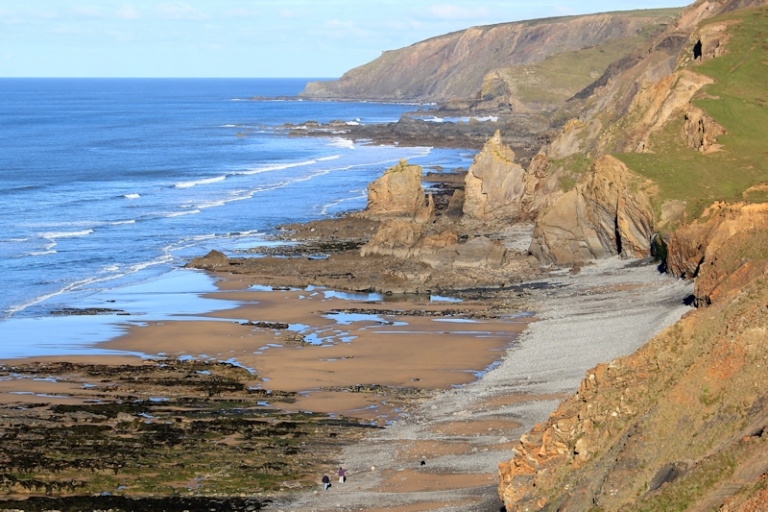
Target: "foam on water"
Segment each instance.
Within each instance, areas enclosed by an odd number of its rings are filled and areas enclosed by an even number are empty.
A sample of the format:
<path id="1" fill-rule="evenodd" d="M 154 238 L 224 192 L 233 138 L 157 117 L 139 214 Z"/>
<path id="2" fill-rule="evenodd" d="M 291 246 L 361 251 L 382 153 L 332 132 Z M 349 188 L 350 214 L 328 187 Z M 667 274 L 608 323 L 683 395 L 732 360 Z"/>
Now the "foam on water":
<path id="1" fill-rule="evenodd" d="M 23 320 L 25 330 L 55 332 L 54 322 L 29 322 L 33 319 L 47 320 L 50 309 L 80 306 L 95 294 L 106 293 L 157 278 L 214 248 L 230 253 L 264 243 L 263 236 L 282 224 L 308 221 L 364 206 L 366 186 L 402 158 L 425 166 L 466 167 L 473 156 L 454 150 L 391 147 L 356 144 L 343 138 L 289 137 L 283 127 L 313 119 L 324 124 L 338 118 L 360 124 L 397 120 L 409 107 L 389 104 L 280 101 L 228 101 L 257 96 L 291 96 L 301 91 L 306 80 L 181 80 L 1 79 L 4 89 L 0 104 L 5 119 L 0 128 L 0 168 L 8 171 L 0 175 L 0 266 L 0 330 Z M 70 323 L 76 325 L 101 325 L 102 319 L 92 318 Z M 0 358 L 14 352 L 0 345 Z M 90 335 L 82 334 L 82 340 L 94 341 Z"/>
<path id="2" fill-rule="evenodd" d="M 175 184 L 175 188 L 189 188 L 201 185 L 205 185 L 209 184 L 216 183 L 223 181 L 228 177 L 225 176 L 215 176 L 217 177 L 207 178 L 196 180 L 177 183 Z"/>

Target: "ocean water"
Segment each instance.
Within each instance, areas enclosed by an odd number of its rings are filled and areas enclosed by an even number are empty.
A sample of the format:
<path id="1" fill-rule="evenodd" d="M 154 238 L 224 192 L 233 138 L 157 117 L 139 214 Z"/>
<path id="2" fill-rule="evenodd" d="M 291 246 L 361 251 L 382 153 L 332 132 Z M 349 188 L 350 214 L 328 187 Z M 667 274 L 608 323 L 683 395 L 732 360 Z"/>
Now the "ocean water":
<path id="1" fill-rule="evenodd" d="M 0 79 L 0 342 L 0 358 L 63 352 L 119 334 L 120 318 L 52 318 L 52 310 L 114 304 L 133 313 L 193 314 L 204 308 L 184 304 L 191 291 L 204 292 L 212 286 L 206 276 L 178 270 L 185 262 L 214 248 L 228 253 L 265 243 L 264 237 L 281 224 L 331 216 L 365 206 L 367 184 L 400 159 L 428 167 L 436 164 L 448 169 L 469 165 L 474 154 L 470 151 L 357 144 L 335 137 L 296 137 L 287 135 L 283 123 L 341 120 L 356 123 L 377 123 L 395 120 L 414 105 L 250 99 L 256 96 L 274 97 L 296 95 L 308 81 L 304 79 Z"/>

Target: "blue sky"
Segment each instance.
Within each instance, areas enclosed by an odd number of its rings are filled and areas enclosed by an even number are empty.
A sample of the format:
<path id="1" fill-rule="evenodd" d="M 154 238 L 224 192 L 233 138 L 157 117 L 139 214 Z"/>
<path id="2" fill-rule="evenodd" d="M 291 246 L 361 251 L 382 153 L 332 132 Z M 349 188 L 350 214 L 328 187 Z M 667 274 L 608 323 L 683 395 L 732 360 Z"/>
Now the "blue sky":
<path id="1" fill-rule="evenodd" d="M 0 0 L 0 77 L 337 77 L 347 70 L 375 59 L 384 50 L 397 49 L 427 38 L 476 25 L 564 15 L 685 5 L 684 0 L 440 0 L 124 0 Z"/>

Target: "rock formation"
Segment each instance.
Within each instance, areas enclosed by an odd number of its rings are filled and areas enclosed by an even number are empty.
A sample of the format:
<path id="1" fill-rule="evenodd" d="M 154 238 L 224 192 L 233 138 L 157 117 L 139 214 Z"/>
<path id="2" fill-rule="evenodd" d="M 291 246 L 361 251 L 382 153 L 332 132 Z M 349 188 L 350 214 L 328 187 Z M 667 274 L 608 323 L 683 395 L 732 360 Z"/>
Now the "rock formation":
<path id="1" fill-rule="evenodd" d="M 726 134 L 726 130 L 709 116 L 702 110 L 689 104 L 686 110 L 685 115 L 685 123 L 683 129 L 683 135 L 689 148 L 704 153 L 716 150 L 720 147 L 717 143 L 717 138 L 722 135 Z"/>
<path id="2" fill-rule="evenodd" d="M 430 197 L 425 204 L 424 191 L 422 184 L 422 167 L 415 165 L 410 165 L 404 159 L 396 165 L 386 170 L 382 177 L 368 185 L 368 203 L 363 215 L 369 218 L 381 219 L 388 218 L 403 218 L 417 219 L 421 222 L 426 222 L 434 211 L 434 205 Z"/>
<path id="3" fill-rule="evenodd" d="M 631 172 L 623 163 L 611 156 L 607 156 L 595 161 L 586 180 L 561 197 L 552 208 L 543 213 L 537 220 L 530 252 L 543 262 L 567 264 L 614 255 L 637 258 L 649 255 L 654 226 L 654 218 L 649 197 L 653 185 Z"/>
<path id="4" fill-rule="evenodd" d="M 695 296 L 699 304 L 708 305 L 733 292 L 763 273 L 768 259 L 768 204 L 735 204 L 717 203 L 705 211 L 701 219 L 680 228 L 672 235 L 668 249 L 667 264 L 670 272 L 681 277 L 696 278 Z"/>
<path id="5" fill-rule="evenodd" d="M 734 504 L 729 510 L 765 510 L 764 476 L 768 468 L 768 394 L 764 386 L 768 346 L 765 341 L 768 330 L 766 272 L 766 230 L 738 233 L 724 240 L 712 261 L 739 253 L 763 256 L 735 266 L 732 260 L 718 282 L 732 282 L 730 294 L 718 294 L 709 308 L 693 312 L 630 356 L 602 364 L 588 372 L 577 393 L 564 401 L 548 420 L 520 438 L 511 461 L 500 464 L 500 493 L 508 511 L 539 510 L 582 511 L 591 510 L 714 510 L 726 503 Z M 737 508 L 742 503 L 751 503 L 754 508 Z"/>
<path id="6" fill-rule="evenodd" d="M 643 246 L 662 222 L 673 231 L 665 248 L 667 266 L 672 274 L 695 280 L 695 302 L 699 307 L 633 354 L 601 365 L 588 372 L 577 393 L 565 400 L 551 416 L 519 439 L 510 461 L 500 464 L 499 493 L 508 511 L 549 510 L 572 511 L 695 510 L 752 511 L 768 509 L 765 475 L 768 471 L 768 395 L 763 384 L 768 357 L 766 305 L 768 300 L 768 206 L 763 183 L 743 191 L 744 203 L 716 202 L 691 222 L 691 208 L 683 201 L 660 197 L 659 188 L 607 154 L 614 152 L 675 153 L 670 162 L 691 164 L 718 156 L 718 138 L 727 131 L 691 99 L 718 100 L 700 91 L 714 80 L 696 71 L 696 66 L 730 53 L 728 32 L 739 21 L 727 20 L 698 25 L 709 17 L 751 6 L 764 6 L 766 1 L 697 1 L 636 63 L 595 87 L 578 120 L 568 123 L 550 147 L 539 156 L 552 162 L 547 172 L 562 172 L 565 177 L 574 157 L 586 152 L 595 162 L 585 175 L 572 172 L 579 182 L 538 218 L 531 251 L 544 260 L 562 263 L 620 253 L 644 255 Z M 750 180 L 740 180 L 753 169 L 747 165 L 723 169 L 716 177 L 734 184 L 737 194 Z M 753 28 L 764 29 L 766 9 L 744 11 Z M 741 151 L 731 132 L 721 151 Z M 764 64 L 766 50 L 749 46 L 741 51 L 760 52 Z M 664 156 L 651 161 L 665 166 Z M 661 167 L 673 174 L 679 167 Z M 751 179 L 762 179 L 764 168 Z"/>
<path id="7" fill-rule="evenodd" d="M 227 266 L 229 263 L 227 256 L 221 252 L 216 250 L 212 250 L 204 256 L 195 258 L 189 262 L 186 266 L 191 268 L 212 269 L 219 267 Z"/>
<path id="8" fill-rule="evenodd" d="M 501 133 L 497 131 L 476 156 L 466 175 L 465 182 L 463 210 L 465 217 L 482 221 L 519 219 L 524 216 L 522 204 L 526 188 L 527 173 L 519 164 L 515 163 L 515 152 L 501 142 Z"/>

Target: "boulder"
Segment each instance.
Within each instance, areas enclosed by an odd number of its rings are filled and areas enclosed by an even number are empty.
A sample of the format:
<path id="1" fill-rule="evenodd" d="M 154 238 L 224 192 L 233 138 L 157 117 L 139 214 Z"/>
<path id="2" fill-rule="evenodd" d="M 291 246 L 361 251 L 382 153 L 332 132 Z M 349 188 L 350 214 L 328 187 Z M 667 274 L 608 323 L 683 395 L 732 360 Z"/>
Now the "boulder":
<path id="1" fill-rule="evenodd" d="M 585 180 L 563 196 L 548 210 L 541 215 L 536 222 L 530 252 L 544 263 L 571 264 L 582 261 L 603 258 L 614 255 L 636 258 L 650 255 L 650 241 L 654 231 L 654 217 L 649 198 L 653 191 L 651 183 L 634 174 L 619 160 L 608 155 L 597 160 L 592 166 Z"/>

